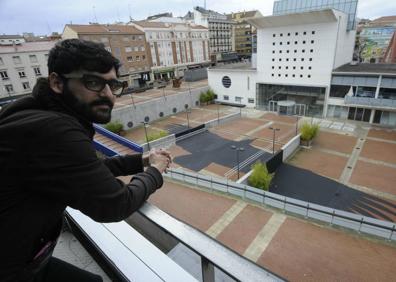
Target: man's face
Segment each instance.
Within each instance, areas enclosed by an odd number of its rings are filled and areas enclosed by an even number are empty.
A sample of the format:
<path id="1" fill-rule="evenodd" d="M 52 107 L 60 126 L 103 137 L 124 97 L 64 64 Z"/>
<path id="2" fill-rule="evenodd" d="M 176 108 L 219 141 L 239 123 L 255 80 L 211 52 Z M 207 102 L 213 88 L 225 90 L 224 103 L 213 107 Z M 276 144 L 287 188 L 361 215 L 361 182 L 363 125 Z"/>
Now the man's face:
<path id="1" fill-rule="evenodd" d="M 78 113 L 90 121 L 96 123 L 108 123 L 111 119 L 111 112 L 115 102 L 116 97 L 113 94 L 108 84 L 106 84 L 103 90 L 98 92 L 87 89 L 81 79 L 73 78 L 68 78 L 63 90 L 63 98 L 67 104 L 73 108 Z M 87 75 L 93 75 L 108 80 L 117 79 L 116 72 L 113 67 L 108 73 L 102 73 L 79 70 L 71 73 L 67 75 L 73 77 L 78 77 L 84 74 Z"/>

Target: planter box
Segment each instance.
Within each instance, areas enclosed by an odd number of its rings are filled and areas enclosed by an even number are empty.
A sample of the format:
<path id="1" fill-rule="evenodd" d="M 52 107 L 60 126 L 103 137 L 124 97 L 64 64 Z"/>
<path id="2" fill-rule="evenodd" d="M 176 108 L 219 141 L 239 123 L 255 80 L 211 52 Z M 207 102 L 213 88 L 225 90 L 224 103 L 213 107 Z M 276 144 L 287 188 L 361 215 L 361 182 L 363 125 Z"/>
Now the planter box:
<path id="1" fill-rule="evenodd" d="M 301 138 L 300 143 L 300 145 L 306 147 L 311 147 L 312 144 L 312 140 L 302 140 Z"/>

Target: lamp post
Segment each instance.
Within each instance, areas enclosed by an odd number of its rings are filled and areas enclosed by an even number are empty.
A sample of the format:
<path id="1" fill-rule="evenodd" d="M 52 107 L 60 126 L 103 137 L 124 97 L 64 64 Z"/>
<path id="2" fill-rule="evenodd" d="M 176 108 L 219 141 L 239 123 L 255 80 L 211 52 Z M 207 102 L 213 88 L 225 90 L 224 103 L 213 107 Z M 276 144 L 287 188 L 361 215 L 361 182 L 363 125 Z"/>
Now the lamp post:
<path id="1" fill-rule="evenodd" d="M 132 93 L 130 95 L 132 102 L 133 105 L 136 110 L 136 104 L 135 106 L 134 99 Z"/>
<path id="2" fill-rule="evenodd" d="M 165 102 L 167 99 L 165 93 L 165 88 L 166 86 L 162 88 L 163 95 Z"/>
<path id="3" fill-rule="evenodd" d="M 148 123 L 144 121 L 140 123 L 143 123 L 145 133 L 146 139 L 148 150 L 149 152 L 150 150 L 150 146 L 148 138 L 146 126 Z"/>
<path id="4" fill-rule="evenodd" d="M 220 118 L 219 107 L 220 103 L 217 102 L 216 105 L 217 103 L 217 111 L 218 121 L 218 125 L 219 123 Z"/>
<path id="5" fill-rule="evenodd" d="M 273 130 L 273 147 L 272 154 L 274 154 L 275 150 L 275 133 L 276 131 L 280 131 L 280 129 L 278 128 L 269 127 L 270 130 Z"/>
<path id="6" fill-rule="evenodd" d="M 240 173 L 239 164 L 239 153 L 240 151 L 244 151 L 244 148 L 242 147 L 237 147 L 234 145 L 232 145 L 231 148 L 232 149 L 236 151 L 237 163 L 237 177 L 239 181 L 240 174 L 239 171 Z"/>
<path id="7" fill-rule="evenodd" d="M 189 115 L 190 111 L 187 107 L 186 109 L 187 121 L 187 126 L 189 129 Z"/>
<path id="8" fill-rule="evenodd" d="M 298 125 L 299 119 L 298 115 L 296 115 L 296 137 L 298 134 Z"/>

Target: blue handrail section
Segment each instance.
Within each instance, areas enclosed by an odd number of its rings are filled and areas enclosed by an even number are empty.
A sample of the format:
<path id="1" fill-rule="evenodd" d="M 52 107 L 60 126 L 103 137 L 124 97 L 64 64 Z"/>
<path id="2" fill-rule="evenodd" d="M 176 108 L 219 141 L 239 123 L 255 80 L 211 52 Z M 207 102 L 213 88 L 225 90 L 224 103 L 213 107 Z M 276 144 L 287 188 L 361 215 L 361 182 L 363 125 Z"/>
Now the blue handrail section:
<path id="1" fill-rule="evenodd" d="M 110 148 L 109 148 L 100 142 L 96 140 L 94 140 L 94 143 L 93 143 L 96 150 L 102 153 L 108 157 L 110 157 L 115 156 L 120 154 L 116 151 Z"/>
<path id="2" fill-rule="evenodd" d="M 120 144 L 125 146 L 130 149 L 140 153 L 143 153 L 143 147 L 133 142 L 114 133 L 98 125 L 94 124 L 94 127 L 97 132 L 115 141 Z"/>

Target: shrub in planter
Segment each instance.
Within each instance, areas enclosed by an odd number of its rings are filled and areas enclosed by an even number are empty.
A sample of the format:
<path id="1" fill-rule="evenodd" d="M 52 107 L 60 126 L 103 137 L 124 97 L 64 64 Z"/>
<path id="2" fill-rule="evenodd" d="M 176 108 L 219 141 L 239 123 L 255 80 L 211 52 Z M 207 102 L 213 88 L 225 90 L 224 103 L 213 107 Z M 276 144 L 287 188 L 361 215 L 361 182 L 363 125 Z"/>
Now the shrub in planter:
<path id="1" fill-rule="evenodd" d="M 149 139 L 147 141 L 149 142 L 159 139 L 168 135 L 169 134 L 165 131 L 161 130 L 161 131 L 148 134 L 147 138 Z"/>
<path id="2" fill-rule="evenodd" d="M 123 131 L 123 124 L 121 122 L 117 121 L 113 122 L 111 122 L 107 123 L 104 127 L 108 130 L 116 134 L 120 135 Z"/>
<path id="3" fill-rule="evenodd" d="M 315 124 L 304 123 L 301 127 L 300 130 L 301 136 L 301 140 L 303 145 L 307 145 L 309 146 L 317 134 L 319 130 L 319 125 Z"/>
<path id="4" fill-rule="evenodd" d="M 248 181 L 248 185 L 267 191 L 268 191 L 269 187 L 274 175 L 273 172 L 271 175 L 268 171 L 266 165 L 259 161 L 252 166 L 253 171 L 251 175 L 249 176 Z"/>

